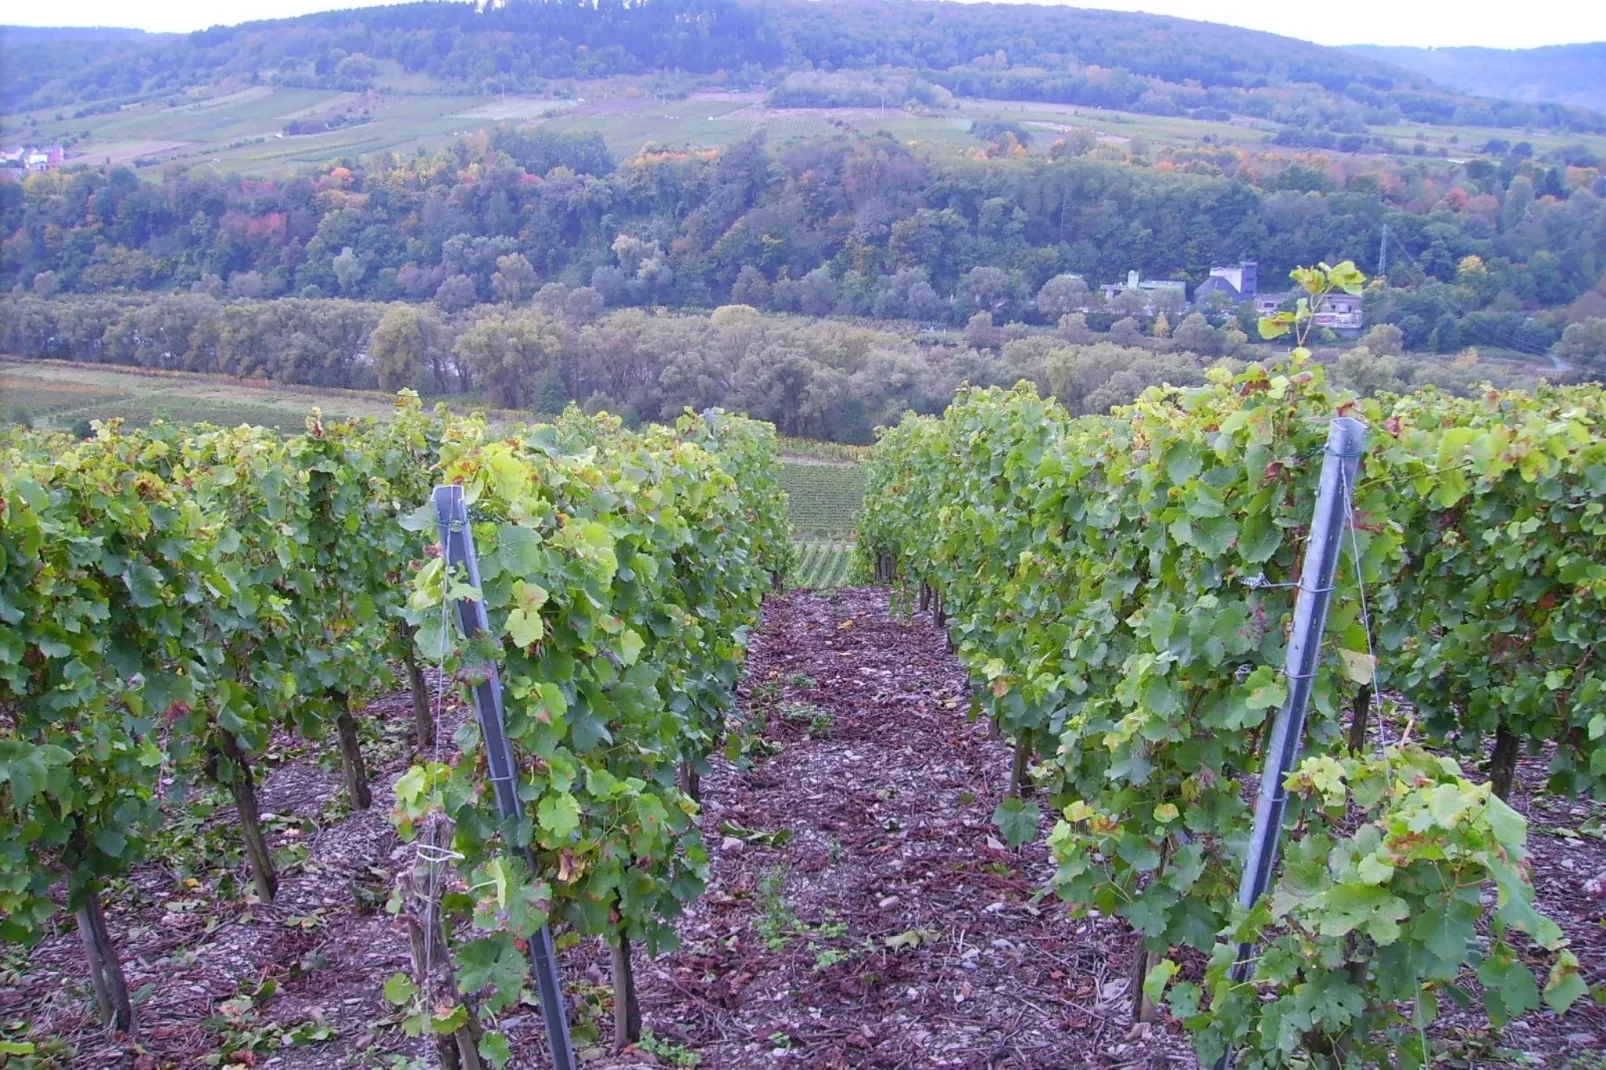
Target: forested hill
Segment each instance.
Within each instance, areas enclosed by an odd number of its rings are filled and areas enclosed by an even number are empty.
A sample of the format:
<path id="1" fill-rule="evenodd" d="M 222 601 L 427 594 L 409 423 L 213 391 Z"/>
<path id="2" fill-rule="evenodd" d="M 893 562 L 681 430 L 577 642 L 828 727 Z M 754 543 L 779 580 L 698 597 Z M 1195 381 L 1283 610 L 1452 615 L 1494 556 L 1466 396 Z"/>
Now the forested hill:
<path id="1" fill-rule="evenodd" d="M 593 6 L 556 0 L 510 0 L 492 8 L 464 2 L 429 2 L 337 12 L 218 28 L 174 38 L 135 35 L 85 38 L 64 31 L 5 31 L 0 107 L 11 112 L 157 96 L 219 81 L 366 89 L 413 76 L 467 92 L 544 92 L 556 80 L 675 70 L 709 76 L 722 71 L 729 85 L 773 83 L 788 70 L 890 70 L 956 94 L 1116 107 L 1161 114 L 1240 113 L 1284 122 L 1354 128 L 1403 118 L 1428 122 L 1606 131 L 1606 116 L 1550 103 L 1493 102 L 1440 88 L 1422 76 L 1345 51 L 1255 31 L 1152 15 L 1029 5 L 917 2 L 917 0 L 601 0 Z M 62 32 L 61 47 L 36 47 L 49 33 Z"/>
<path id="2" fill-rule="evenodd" d="M 1419 73 L 1445 86 L 1468 93 L 1525 102 L 1547 101 L 1606 112 L 1606 41 L 1516 50 L 1481 48 L 1424 48 L 1363 45 L 1350 47 L 1348 52 Z"/>

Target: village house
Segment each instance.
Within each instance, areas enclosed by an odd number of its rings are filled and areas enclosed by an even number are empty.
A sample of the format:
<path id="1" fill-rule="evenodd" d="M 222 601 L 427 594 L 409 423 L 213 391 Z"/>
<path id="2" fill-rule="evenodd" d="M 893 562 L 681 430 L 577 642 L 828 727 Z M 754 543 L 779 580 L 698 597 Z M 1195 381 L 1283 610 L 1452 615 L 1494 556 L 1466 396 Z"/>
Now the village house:
<path id="1" fill-rule="evenodd" d="M 50 172 L 59 169 L 65 161 L 65 148 L 59 144 L 47 146 L 17 146 L 0 151 L 0 170 L 10 174 Z"/>
<path id="2" fill-rule="evenodd" d="M 1129 290 L 1135 290 L 1151 296 L 1166 292 L 1175 293 L 1182 302 L 1186 302 L 1186 283 L 1182 281 L 1143 279 L 1139 270 L 1130 270 L 1125 283 L 1106 284 L 1100 287 L 1107 301 L 1112 300 Z M 1145 310 L 1152 311 L 1154 305 L 1150 303 Z"/>
<path id="3" fill-rule="evenodd" d="M 1221 294 L 1233 305 L 1255 297 L 1258 286 L 1258 263 L 1254 261 L 1244 261 L 1234 267 L 1212 267 L 1208 278 L 1195 289 L 1193 303 L 1202 307 L 1213 294 Z"/>

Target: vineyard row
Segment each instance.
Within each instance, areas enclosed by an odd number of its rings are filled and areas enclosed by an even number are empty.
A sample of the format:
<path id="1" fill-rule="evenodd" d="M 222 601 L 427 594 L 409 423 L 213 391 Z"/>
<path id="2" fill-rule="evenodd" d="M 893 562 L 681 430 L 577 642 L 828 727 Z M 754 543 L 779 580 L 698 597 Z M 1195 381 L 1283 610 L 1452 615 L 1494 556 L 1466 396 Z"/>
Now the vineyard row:
<path id="1" fill-rule="evenodd" d="M 356 719 L 366 700 L 404 671 L 412 687 L 419 754 L 451 757 L 419 762 L 397 784 L 402 836 L 427 842 L 392 901 L 420 945 L 441 950 L 386 984 L 386 995 L 409 1011 L 409 1027 L 434 1033 L 442 1054 L 466 1047 L 501 1065 L 507 1046 L 480 1022 L 519 997 L 523 943 L 551 919 L 606 938 L 627 961 L 632 940 L 654 949 L 674 939 L 670 922 L 700 889 L 708 862 L 694 823 L 697 779 L 721 736 L 762 594 L 790 571 L 792 550 L 770 427 L 714 411 L 638 432 L 578 413 L 492 438 L 481 421 L 428 413 L 406 392 L 389 421 L 308 421 L 307 433 L 287 438 L 262 429 L 103 428 L 89 441 L 15 431 L 0 446 L 0 936 L 30 944 L 49 931 L 62 883 L 84 941 L 91 982 L 104 1019 L 128 1031 L 134 1017 L 101 902 L 104 886 L 144 858 L 187 783 L 207 778 L 232 790 L 258 898 L 271 902 L 278 886 L 256 796 L 257 769 L 276 731 L 335 741 L 353 807 L 372 803 Z M 501 665 L 506 721 L 527 809 L 513 821 L 499 818 L 473 741 L 460 752 L 439 746 L 421 665 L 470 681 Z M 437 556 L 429 493 L 435 483 L 462 485 L 480 555 L 477 590 Z M 446 622 L 446 599 L 482 600 L 490 630 L 471 639 Z M 469 893 L 433 894 L 448 856 Z"/>

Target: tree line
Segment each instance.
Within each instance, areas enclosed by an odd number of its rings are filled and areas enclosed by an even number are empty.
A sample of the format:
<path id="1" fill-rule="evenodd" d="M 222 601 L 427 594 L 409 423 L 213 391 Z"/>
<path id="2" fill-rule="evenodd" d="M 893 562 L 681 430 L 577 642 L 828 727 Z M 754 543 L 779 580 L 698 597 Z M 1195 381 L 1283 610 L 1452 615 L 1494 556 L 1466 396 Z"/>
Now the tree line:
<path id="1" fill-rule="evenodd" d="M 221 300 L 210 295 L 0 297 L 0 351 L 30 358 L 62 359 L 342 388 L 419 389 L 429 394 L 463 394 L 501 408 L 555 414 L 572 401 L 591 411 L 614 411 L 632 422 L 672 419 L 687 408 L 723 407 L 772 422 L 786 435 L 867 444 L 877 426 L 894 424 L 907 412 L 940 413 L 963 384 L 1010 386 L 1025 379 L 1078 413 L 1105 411 L 1158 383 L 1199 384 L 1215 362 L 1239 363 L 1270 352 L 1251 344 L 1236 317 L 1213 324 L 1203 311 L 1120 317 L 1101 333 L 1080 313 L 1065 313 L 1054 331 L 993 323 L 981 312 L 963 330 L 930 338 L 836 320 L 766 314 L 745 305 L 724 306 L 707 315 L 655 314 L 635 307 L 600 313 L 585 288 L 567 293 L 554 283 L 525 305 L 476 306 L 448 316 L 434 305 L 337 299 Z M 1483 380 L 1513 381 L 1494 364 L 1406 357 L 1399 329 L 1385 324 L 1370 331 L 1336 366 L 1341 381 L 1367 392 L 1412 390 L 1429 383 L 1461 393 Z"/>
<path id="2" fill-rule="evenodd" d="M 1606 263 L 1606 184 L 1573 167 L 1575 183 L 1529 157 L 1475 158 L 1448 174 L 1408 166 L 1385 175 L 1357 174 L 1338 185 L 1318 161 L 1263 176 L 1247 169 L 1232 177 L 1127 165 L 1069 154 L 1022 160 L 919 156 L 889 135 L 828 137 L 772 147 L 757 137 L 715 154 L 649 151 L 616 165 L 598 137 L 502 129 L 467 137 L 441 153 L 337 162 L 284 181 L 172 173 L 151 184 L 121 166 L 0 184 L 0 286 L 40 293 L 191 289 L 230 296 L 432 301 L 447 313 L 481 303 L 526 301 L 546 282 L 594 290 L 605 304 L 708 309 L 731 301 L 779 311 L 914 318 L 960 325 L 982 310 L 998 321 L 1055 322 L 1035 307 L 1035 295 L 1050 278 L 1075 273 L 1094 285 L 1138 269 L 1147 277 L 1203 281 L 1212 265 L 1255 259 L 1268 290 L 1298 261 L 1376 260 L 1387 227 L 1396 281 L 1461 287 L 1454 300 L 1408 311 L 1428 325 L 1409 339 L 1421 347 L 1440 319 L 1489 309 L 1522 322 L 1533 309 L 1564 306 L 1595 286 Z M 1481 265 L 1475 286 L 1462 276 L 1468 256 Z"/>

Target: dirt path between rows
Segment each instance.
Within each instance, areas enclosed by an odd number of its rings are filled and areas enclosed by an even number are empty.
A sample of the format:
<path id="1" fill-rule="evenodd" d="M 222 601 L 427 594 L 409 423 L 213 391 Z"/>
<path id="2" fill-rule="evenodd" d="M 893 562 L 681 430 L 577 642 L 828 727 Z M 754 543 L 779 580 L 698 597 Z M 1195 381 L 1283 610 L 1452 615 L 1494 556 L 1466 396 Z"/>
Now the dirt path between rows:
<path id="1" fill-rule="evenodd" d="M 780 751 L 743 773 L 722 764 L 704 783 L 705 831 L 715 846 L 712 882 L 682 928 L 684 948 L 644 971 L 643 1001 L 649 1028 L 703 1054 L 705 1066 L 727 1068 L 793 1065 L 823 1068 L 1165 1066 L 1169 1054 L 1191 1065 L 1181 1038 L 1147 1027 L 1128 1035 L 1125 925 L 1107 920 L 1067 922 L 1053 899 L 1035 900 L 1054 867 L 1041 843 L 1016 852 L 999 843 L 990 816 L 1008 782 L 1011 750 L 968 719 L 967 680 L 925 619 L 889 620 L 885 590 L 846 589 L 828 594 L 798 594 L 768 603 L 742 695 L 749 715 L 763 710 Z"/>
<path id="2" fill-rule="evenodd" d="M 1177 1023 L 1129 1026 L 1128 929 L 1113 918 L 1071 919 L 1052 896 L 1039 896 L 1054 868 L 1042 842 L 1014 851 L 999 843 L 990 817 L 1008 782 L 1010 749 L 967 718 L 969 684 L 927 618 L 889 616 L 886 590 L 848 589 L 770 598 L 739 696 L 750 725 L 762 724 L 741 764 L 717 759 L 702 785 L 710 886 L 679 922 L 681 948 L 637 965 L 648 1050 L 605 1057 L 609 994 L 606 951 L 595 941 L 562 941 L 567 997 L 576 1040 L 592 1070 L 658 1065 L 730 1070 L 757 1068 L 1153 1068 L 1197 1066 Z M 390 974 L 407 968 L 406 938 L 382 907 L 392 874 L 410 855 L 386 819 L 395 780 L 410 759 L 408 696 L 397 693 L 370 706 L 375 808 L 363 814 L 343 812 L 339 776 L 321 745 L 286 741 L 263 790 L 274 846 L 289 859 L 280 898 L 269 908 L 244 901 L 244 869 L 224 859 L 205 872 L 164 858 L 141 867 L 107 905 L 141 1021 L 139 1046 L 105 1040 L 94 1025 L 77 936 L 69 930 L 0 965 L 0 1031 L 23 1019 L 74 1043 L 73 1068 L 249 1067 L 423 1070 L 423 1044 L 404 1035 L 379 989 Z M 1601 892 L 1606 866 L 1599 804 L 1525 796 L 1517 804 L 1530 811 L 1541 904 L 1567 931 L 1592 983 L 1606 981 Z M 1505 1040 L 1557 1067 L 1606 1040 L 1606 1011 L 1583 1006 L 1563 1020 L 1544 1012 L 1512 1027 Z M 502 1018 L 519 1069 L 548 1066 L 534 1003 Z M 213 817 L 216 844 L 231 843 L 226 806 Z M 1522 778 L 1537 783 L 1542 763 L 1525 759 Z M 1478 1017 L 1443 1024 L 1475 1035 Z M 447 699 L 448 732 L 464 712 Z"/>

